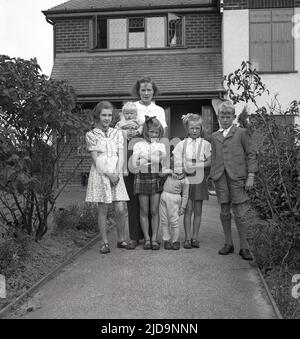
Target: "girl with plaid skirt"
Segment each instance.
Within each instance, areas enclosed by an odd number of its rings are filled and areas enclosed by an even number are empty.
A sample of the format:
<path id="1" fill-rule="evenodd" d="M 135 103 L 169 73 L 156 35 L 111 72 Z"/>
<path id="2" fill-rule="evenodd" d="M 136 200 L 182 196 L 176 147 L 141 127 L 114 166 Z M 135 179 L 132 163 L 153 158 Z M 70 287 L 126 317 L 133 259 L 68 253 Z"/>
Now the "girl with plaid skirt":
<path id="1" fill-rule="evenodd" d="M 144 140 L 138 142 L 134 145 L 132 158 L 134 167 L 136 168 L 136 172 L 134 180 L 134 194 L 138 195 L 140 207 L 140 223 L 143 231 L 145 243 L 144 244 L 144 249 L 150 249 L 157 250 L 161 247 L 157 241 L 159 222 L 159 202 L 162 189 L 161 177 L 158 175 L 161 168 L 161 161 L 166 155 L 165 145 L 159 142 L 164 132 L 161 124 L 155 117 L 151 117 L 146 116 L 143 128 L 143 136 Z M 149 210 L 150 208 L 152 233 L 151 240 L 149 233 Z"/>

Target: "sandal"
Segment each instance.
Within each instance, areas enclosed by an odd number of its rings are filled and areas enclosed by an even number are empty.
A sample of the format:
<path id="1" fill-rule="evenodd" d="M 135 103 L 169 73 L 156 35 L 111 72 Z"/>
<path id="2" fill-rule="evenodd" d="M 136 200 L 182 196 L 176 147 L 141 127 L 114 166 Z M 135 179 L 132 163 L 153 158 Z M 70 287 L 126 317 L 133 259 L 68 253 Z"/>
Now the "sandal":
<path id="1" fill-rule="evenodd" d="M 152 247 L 151 245 L 152 249 L 153 250 L 159 250 L 160 248 L 160 244 L 156 241 L 152 241 Z"/>
<path id="2" fill-rule="evenodd" d="M 199 241 L 195 239 L 192 239 L 191 242 L 191 246 L 195 248 L 199 248 L 200 246 Z"/>
<path id="3" fill-rule="evenodd" d="M 108 243 L 103 243 L 103 244 L 100 249 L 100 253 L 105 254 L 109 253 L 110 252 L 110 248 Z"/>
<path id="4" fill-rule="evenodd" d="M 136 248 L 138 246 L 139 242 L 138 240 L 131 240 L 128 245 L 127 248 L 127 249 L 132 250 Z"/>
<path id="5" fill-rule="evenodd" d="M 191 241 L 192 240 L 185 240 L 184 244 L 183 245 L 184 248 L 187 249 L 191 249 L 192 248 Z"/>
<path id="6" fill-rule="evenodd" d="M 129 245 L 128 244 L 124 239 L 123 241 L 119 242 L 117 242 L 117 248 L 123 248 L 127 249 Z"/>
<path id="7" fill-rule="evenodd" d="M 148 250 L 152 248 L 151 246 L 151 242 L 152 241 L 148 240 L 146 241 L 145 242 L 143 248 L 146 250 Z"/>

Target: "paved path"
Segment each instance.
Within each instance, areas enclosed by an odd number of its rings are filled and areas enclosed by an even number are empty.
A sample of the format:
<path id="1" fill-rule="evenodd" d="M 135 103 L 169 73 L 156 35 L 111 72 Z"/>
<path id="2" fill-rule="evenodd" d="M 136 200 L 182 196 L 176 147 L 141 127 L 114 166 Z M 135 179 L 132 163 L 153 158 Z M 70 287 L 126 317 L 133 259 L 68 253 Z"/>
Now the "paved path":
<path id="1" fill-rule="evenodd" d="M 178 251 L 169 251 L 162 249 L 158 251 L 144 251 L 140 245 L 136 250 L 131 251 L 113 248 L 111 253 L 107 255 L 99 255 L 99 245 L 94 246 L 64 270 L 61 274 L 41 288 L 39 292 L 19 309 L 16 317 L 23 318 L 142 318 L 150 319 L 167 318 L 175 319 L 180 318 L 200 319 L 205 318 L 276 318 L 255 268 L 235 254 L 227 256 L 220 256 L 216 253 L 223 242 L 218 207 L 214 196 L 210 201 L 204 204 L 203 221 L 200 232 L 201 244 L 200 249 L 187 250 L 182 248 Z M 35 310 L 29 314 L 25 311 L 28 305 L 34 305 Z M 111 235 L 111 242 L 116 242 L 114 231 Z M 238 244 L 235 233 L 236 252 L 238 252 Z"/>

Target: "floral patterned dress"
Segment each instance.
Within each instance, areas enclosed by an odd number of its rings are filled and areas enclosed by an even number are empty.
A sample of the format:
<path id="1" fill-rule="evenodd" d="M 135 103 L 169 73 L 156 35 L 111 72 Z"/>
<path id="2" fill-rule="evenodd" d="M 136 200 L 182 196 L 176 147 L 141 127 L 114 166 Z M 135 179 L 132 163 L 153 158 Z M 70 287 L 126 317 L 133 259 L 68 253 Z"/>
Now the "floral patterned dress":
<path id="1" fill-rule="evenodd" d="M 97 151 L 97 158 L 96 165 L 93 163 L 91 167 L 89 177 L 86 196 L 86 202 L 93 202 L 110 203 L 114 201 L 127 201 L 129 199 L 124 182 L 122 172 L 119 177 L 120 179 L 117 185 L 112 186 L 108 177 L 105 173 L 113 172 L 117 165 L 119 152 L 123 152 L 124 142 L 122 132 L 110 127 L 106 133 L 98 128 L 96 128 L 86 134 L 86 142 L 88 151 Z"/>

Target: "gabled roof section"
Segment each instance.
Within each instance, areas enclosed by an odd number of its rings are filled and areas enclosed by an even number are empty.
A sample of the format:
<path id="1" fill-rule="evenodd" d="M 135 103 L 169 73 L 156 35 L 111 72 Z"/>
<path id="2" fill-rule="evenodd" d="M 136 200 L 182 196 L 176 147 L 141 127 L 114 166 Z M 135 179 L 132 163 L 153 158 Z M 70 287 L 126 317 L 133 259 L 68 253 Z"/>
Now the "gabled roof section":
<path id="1" fill-rule="evenodd" d="M 71 13 L 85 11 L 83 12 L 96 11 L 109 11 L 116 10 L 120 11 L 124 10 L 143 9 L 176 8 L 180 8 L 208 6 L 213 6 L 217 4 L 217 0 L 71 0 L 44 11 L 43 10 L 44 14 L 65 13 Z"/>
<path id="2" fill-rule="evenodd" d="M 222 84 L 222 62 L 221 53 L 192 53 L 188 54 L 160 54 L 148 55 L 120 56 L 82 55 L 57 55 L 52 72 L 51 77 L 56 79 L 68 81 L 74 88 L 79 98 L 90 97 L 104 98 L 107 97 L 118 99 L 130 96 L 131 89 L 136 80 L 143 76 L 150 76 L 155 80 L 159 87 L 161 94 L 161 98 L 169 96 L 180 97 L 197 93 L 215 93 L 224 91 Z"/>

